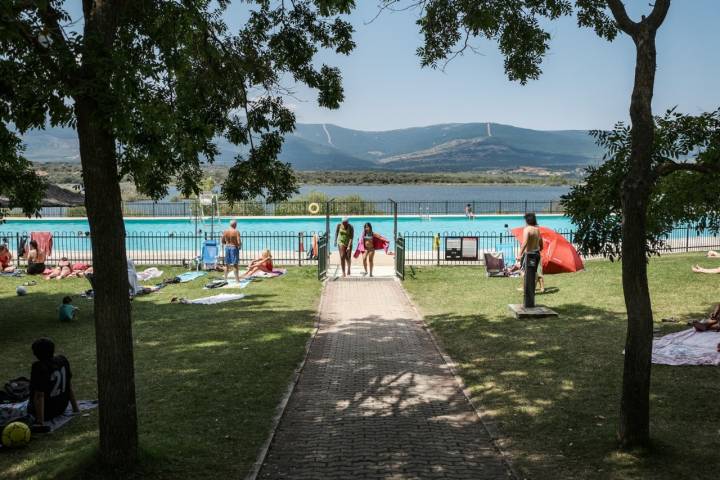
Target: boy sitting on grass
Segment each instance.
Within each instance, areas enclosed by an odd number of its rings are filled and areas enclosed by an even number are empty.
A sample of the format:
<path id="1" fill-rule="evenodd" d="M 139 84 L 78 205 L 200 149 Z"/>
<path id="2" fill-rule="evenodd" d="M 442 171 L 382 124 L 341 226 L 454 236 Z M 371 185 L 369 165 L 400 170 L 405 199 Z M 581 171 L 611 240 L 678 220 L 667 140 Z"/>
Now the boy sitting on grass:
<path id="1" fill-rule="evenodd" d="M 59 320 L 62 322 L 68 322 L 75 319 L 77 312 L 79 309 L 71 304 L 72 300 L 71 296 L 67 296 L 63 298 L 62 303 L 59 308 Z"/>
<path id="2" fill-rule="evenodd" d="M 38 360 L 32 364 L 30 386 L 30 398 L 28 404 L 28 413 L 34 420 L 33 431 L 40 433 L 50 431 L 49 426 L 44 424 L 65 413 L 66 409 L 70 404 L 74 413 L 78 413 L 79 409 L 71 383 L 72 375 L 69 362 L 66 357 L 61 355 L 55 356 L 55 346 L 51 339 L 41 338 L 32 343 L 32 352 Z"/>

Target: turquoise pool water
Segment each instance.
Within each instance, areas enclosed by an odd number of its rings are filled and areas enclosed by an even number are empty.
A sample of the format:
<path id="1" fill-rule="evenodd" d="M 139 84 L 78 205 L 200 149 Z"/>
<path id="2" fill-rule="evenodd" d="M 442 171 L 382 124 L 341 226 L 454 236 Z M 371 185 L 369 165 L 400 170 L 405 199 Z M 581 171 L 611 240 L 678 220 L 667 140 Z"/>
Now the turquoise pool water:
<path id="1" fill-rule="evenodd" d="M 478 216 L 472 220 L 462 216 L 434 216 L 429 219 L 418 216 L 402 216 L 398 218 L 398 232 L 403 233 L 439 233 L 478 234 L 495 232 L 500 233 L 524 224 L 522 215 Z M 306 233 L 321 232 L 325 231 L 325 217 L 256 217 L 256 218 L 237 218 L 239 231 L 250 234 L 281 233 Z M 26 233 L 34 231 L 46 231 L 77 235 L 88 231 L 89 227 L 86 219 L 49 219 L 8 219 L 5 224 L 0 224 L 0 237 L 4 234 Z M 194 219 L 184 218 L 150 218 L 146 219 L 125 219 L 126 234 L 196 234 L 196 223 Z M 390 238 L 393 233 L 393 217 L 353 216 L 350 221 L 359 231 L 365 222 L 371 222 L 374 230 Z M 537 217 L 541 224 L 557 230 L 569 230 L 574 227 L 568 218 L 560 215 L 541 215 Z M 225 228 L 233 217 L 224 217 L 211 224 L 209 219 L 197 224 L 198 234 L 208 234 Z M 331 217 L 331 232 L 340 220 L 340 217 Z"/>
<path id="2" fill-rule="evenodd" d="M 173 263 L 194 258 L 200 250 L 204 238 L 219 239 L 220 233 L 230 223 L 231 217 L 224 217 L 211 224 L 209 220 L 196 224 L 193 218 L 167 218 L 125 219 L 126 245 L 129 256 L 137 261 L 160 264 Z M 268 247 L 276 258 L 295 264 L 312 249 L 312 233 L 325 231 L 325 217 L 255 217 L 236 219 L 244 241 L 240 259 L 246 262 Z M 479 236 L 481 249 L 492 249 L 507 239 L 508 229 L 524 225 L 522 215 L 478 216 L 473 220 L 460 216 L 434 216 L 429 219 L 418 216 L 402 216 L 398 218 L 398 232 L 405 235 L 416 234 L 406 245 L 407 250 L 432 251 L 434 234 Z M 49 231 L 54 233 L 52 259 L 66 256 L 75 260 L 91 260 L 91 239 L 86 233 L 89 229 L 86 219 L 73 219 L 10 219 L 0 226 L 0 242 L 7 242 L 14 248 L 24 236 L 36 231 Z M 366 221 L 372 223 L 373 230 L 392 240 L 393 234 L 393 217 L 353 216 L 350 222 L 356 227 L 356 239 Z M 538 216 L 541 224 L 560 231 L 570 230 L 572 225 L 568 218 L 558 215 Z M 332 235 L 341 217 L 331 217 L 331 228 Z M 396 247 L 392 241 L 390 247 L 393 251 Z"/>

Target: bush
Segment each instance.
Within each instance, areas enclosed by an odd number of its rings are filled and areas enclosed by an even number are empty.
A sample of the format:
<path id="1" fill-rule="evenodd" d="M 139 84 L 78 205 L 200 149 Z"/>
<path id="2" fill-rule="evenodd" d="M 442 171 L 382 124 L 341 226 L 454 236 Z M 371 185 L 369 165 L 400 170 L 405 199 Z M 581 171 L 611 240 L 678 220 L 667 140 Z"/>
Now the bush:
<path id="1" fill-rule="evenodd" d="M 282 202 L 275 204 L 275 215 L 313 215 L 322 216 L 326 215 L 327 203 L 330 199 L 326 193 L 313 191 L 307 194 L 297 197 L 288 202 Z M 368 202 L 358 195 L 350 195 L 343 197 L 335 197 L 333 202 L 330 205 L 330 215 L 366 215 L 379 213 L 372 202 Z M 316 202 L 320 208 L 316 214 L 309 213 L 309 205 Z"/>
<path id="2" fill-rule="evenodd" d="M 76 207 L 68 207 L 66 211 L 66 216 L 69 217 L 87 217 L 87 212 L 85 207 L 83 206 L 78 206 Z"/>
<path id="3" fill-rule="evenodd" d="M 233 204 L 225 203 L 219 203 L 219 212 L 221 216 L 235 215 L 240 216 L 260 216 L 265 215 L 265 207 L 263 202 L 251 201 L 246 202 L 237 202 Z"/>

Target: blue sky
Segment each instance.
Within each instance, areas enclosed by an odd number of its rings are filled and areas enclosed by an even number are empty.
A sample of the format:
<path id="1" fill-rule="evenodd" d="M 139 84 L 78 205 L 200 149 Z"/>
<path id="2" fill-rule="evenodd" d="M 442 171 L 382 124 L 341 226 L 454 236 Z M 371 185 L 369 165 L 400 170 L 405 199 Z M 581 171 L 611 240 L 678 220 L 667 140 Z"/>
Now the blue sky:
<path id="1" fill-rule="evenodd" d="M 368 25 L 378 10 L 376 0 L 357 0 L 358 8 L 350 18 L 356 29 L 356 50 L 348 57 L 323 53 L 320 60 L 341 67 L 347 99 L 338 111 L 329 111 L 315 106 L 313 93 L 298 88 L 299 102 L 294 100 L 298 121 L 306 123 L 334 123 L 345 127 L 367 130 L 382 130 L 451 122 L 489 121 L 539 129 L 579 129 L 608 128 L 618 121 L 627 119 L 634 67 L 634 46 L 629 38 L 621 35 L 613 44 L 600 39 L 590 30 L 577 28 L 574 19 L 569 18 L 554 23 L 549 27 L 552 37 L 550 54 L 545 60 L 541 79 L 524 86 L 508 81 L 503 72 L 503 60 L 491 42 L 475 42 L 482 55 L 469 54 L 452 62 L 444 72 L 420 68 L 415 52 L 421 41 L 415 22 L 417 14 L 413 12 L 385 13 Z M 720 0 L 676 0 L 658 37 L 658 68 L 654 109 L 659 112 L 676 105 L 684 112 L 695 113 L 720 107 Z M 648 0 L 627 0 L 628 9 L 636 18 L 648 8 Z"/>
<path id="2" fill-rule="evenodd" d="M 325 51 L 318 56 L 318 61 L 339 66 L 343 73 L 346 99 L 339 110 L 331 111 L 316 106 L 313 92 L 301 87 L 296 88 L 296 99 L 291 99 L 300 123 L 333 123 L 345 127 L 366 130 L 383 130 L 452 122 L 496 122 L 537 129 L 587 129 L 611 127 L 616 121 L 627 120 L 634 65 L 634 46 L 629 38 L 622 34 L 613 44 L 600 39 L 590 30 L 577 28 L 574 19 L 568 18 L 552 23 L 548 28 L 552 36 L 550 53 L 543 63 L 543 77 L 524 86 L 508 81 L 503 72 L 503 60 L 492 43 L 479 41 L 474 43 L 482 55 L 469 54 L 454 60 L 445 71 L 421 69 L 415 51 L 422 41 L 416 26 L 417 12 L 386 12 L 369 24 L 378 11 L 378 0 L 356 0 L 358 7 L 348 19 L 355 25 L 357 49 L 348 57 Z M 677 105 L 680 110 L 689 114 L 720 108 L 720 0 L 675 0 L 666 21 L 658 35 L 658 66 L 654 107 L 656 114 Z M 227 16 L 228 24 L 236 27 L 248 5 L 235 0 Z M 649 11 L 648 0 L 626 0 L 629 12 L 636 18 Z M 67 1 L 68 9 L 76 16 L 79 12 L 79 0 Z"/>

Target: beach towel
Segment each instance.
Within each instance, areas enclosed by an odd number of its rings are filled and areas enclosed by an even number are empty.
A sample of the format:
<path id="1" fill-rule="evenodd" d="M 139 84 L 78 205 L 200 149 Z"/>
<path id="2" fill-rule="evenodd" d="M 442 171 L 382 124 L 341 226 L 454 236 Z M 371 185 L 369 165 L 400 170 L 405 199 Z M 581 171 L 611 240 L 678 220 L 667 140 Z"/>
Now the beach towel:
<path id="1" fill-rule="evenodd" d="M 4 425 L 13 421 L 21 419 L 27 416 L 28 399 L 24 401 L 16 403 L 10 403 L 0 404 L 0 426 Z M 64 414 L 57 417 L 50 421 L 44 423 L 50 427 L 50 431 L 53 432 L 61 428 L 74 418 L 71 406 L 69 405 Z M 98 406 L 97 400 L 79 400 L 78 406 L 81 413 L 94 409 Z"/>
<path id="2" fill-rule="evenodd" d="M 158 269 L 154 267 L 150 267 L 152 268 L 148 268 L 141 272 L 137 272 L 137 277 L 139 281 L 146 281 L 155 278 L 162 277 L 163 272 Z"/>
<path id="3" fill-rule="evenodd" d="M 0 277 L 22 277 L 23 275 L 23 273 L 17 270 L 13 272 L 0 272 Z"/>
<path id="4" fill-rule="evenodd" d="M 203 276 L 207 275 L 207 272 L 199 271 L 190 271 L 179 275 L 175 277 L 179 283 L 184 283 L 189 282 Z"/>
<path id="5" fill-rule="evenodd" d="M 192 300 L 188 299 L 180 299 L 178 303 L 187 304 L 208 305 L 212 305 L 232 301 L 239 300 L 245 297 L 245 294 L 220 294 L 213 296 L 200 298 Z"/>
<path id="6" fill-rule="evenodd" d="M 52 255 L 53 240 L 53 236 L 51 232 L 32 232 L 30 238 L 31 242 L 33 240 L 37 242 L 38 248 L 44 252 L 48 257 Z"/>
<path id="7" fill-rule="evenodd" d="M 384 250 L 385 253 L 388 254 L 389 242 L 385 237 L 379 236 L 373 238 L 373 246 L 375 250 Z M 365 252 L 364 242 L 361 238 L 357 245 L 356 249 L 354 253 L 354 258 L 358 258 L 361 254 Z"/>
<path id="8" fill-rule="evenodd" d="M 717 347 L 720 342 L 720 332 L 699 332 L 693 328 L 667 335 L 653 340 L 652 363 L 668 365 L 720 365 L 720 352 L 717 351 Z"/>
<path id="9" fill-rule="evenodd" d="M 239 282 L 234 279 L 229 279 L 226 281 L 222 280 L 217 280 L 206 285 L 203 289 L 217 289 L 215 288 L 224 289 L 244 289 L 252 282 L 252 278 L 248 278 L 242 279 Z M 212 286 L 211 284 L 214 284 L 218 286 Z"/>
<path id="10" fill-rule="evenodd" d="M 271 272 L 258 272 L 252 275 L 250 278 L 273 278 L 281 276 L 286 274 L 288 270 L 284 269 L 275 269 Z"/>
<path id="11" fill-rule="evenodd" d="M 137 295 L 141 291 L 143 287 L 139 285 L 137 273 L 136 269 L 132 260 L 128 259 L 127 262 L 127 266 L 128 278 L 130 290 L 130 295 Z"/>

